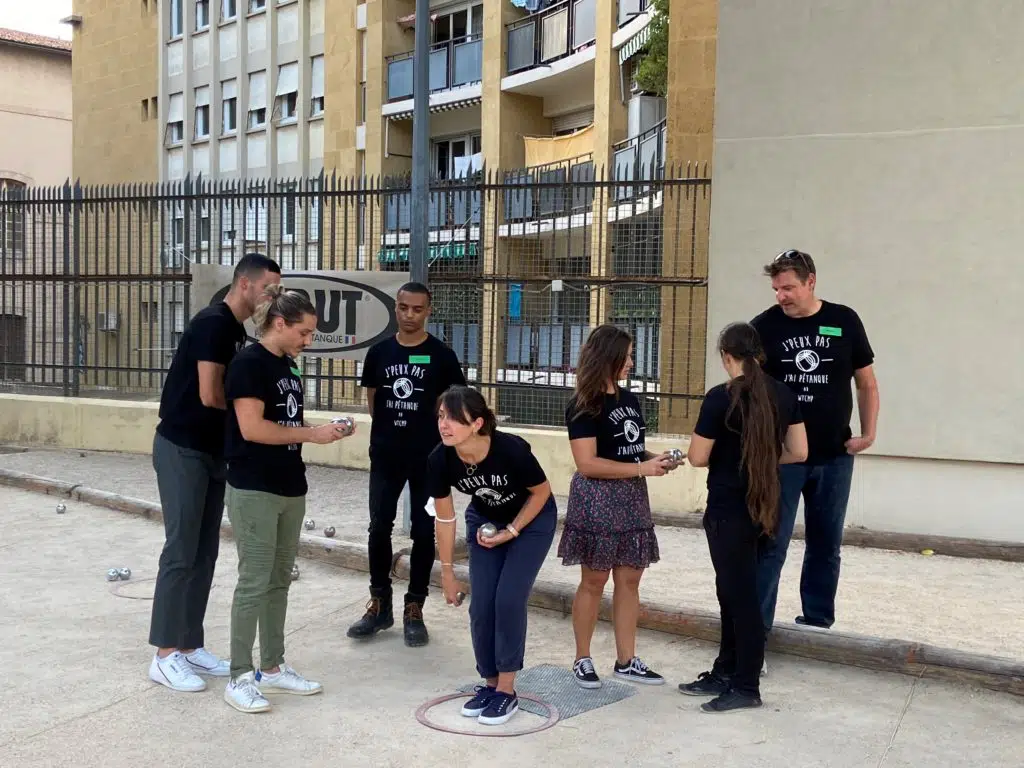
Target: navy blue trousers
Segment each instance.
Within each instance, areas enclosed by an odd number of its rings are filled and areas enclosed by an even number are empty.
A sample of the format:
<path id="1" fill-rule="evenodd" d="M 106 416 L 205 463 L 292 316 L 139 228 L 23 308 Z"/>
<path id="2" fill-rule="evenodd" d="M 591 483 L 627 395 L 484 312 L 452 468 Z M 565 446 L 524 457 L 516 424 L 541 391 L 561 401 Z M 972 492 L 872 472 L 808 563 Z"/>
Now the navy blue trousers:
<path id="1" fill-rule="evenodd" d="M 534 583 L 553 542 L 557 521 L 557 508 L 552 496 L 533 521 L 521 531 L 519 536 L 503 545 L 490 549 L 482 547 L 476 541 L 477 529 L 487 521 L 470 505 L 466 511 L 471 597 L 470 609 L 471 633 L 478 673 L 484 678 L 494 678 L 500 673 L 518 672 L 523 668 L 527 627 L 527 602 Z"/>

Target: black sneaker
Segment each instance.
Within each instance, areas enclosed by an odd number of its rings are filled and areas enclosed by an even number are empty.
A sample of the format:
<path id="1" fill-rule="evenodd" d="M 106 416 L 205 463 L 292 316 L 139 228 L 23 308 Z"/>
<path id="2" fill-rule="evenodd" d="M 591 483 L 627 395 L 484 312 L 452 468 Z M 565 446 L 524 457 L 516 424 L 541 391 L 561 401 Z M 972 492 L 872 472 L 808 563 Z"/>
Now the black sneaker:
<path id="1" fill-rule="evenodd" d="M 634 656 L 630 661 L 625 664 L 620 664 L 616 661 L 614 667 L 614 675 L 618 678 L 638 683 L 650 685 L 659 685 L 664 684 L 665 680 L 662 676 L 654 672 L 638 657 Z"/>
<path id="2" fill-rule="evenodd" d="M 491 697 L 495 695 L 495 688 L 487 685 L 476 686 L 475 694 L 463 707 L 461 711 L 462 715 L 468 717 L 478 717 L 486 708 Z"/>
<path id="3" fill-rule="evenodd" d="M 683 694 L 693 696 L 719 696 L 729 691 L 730 685 L 729 679 L 715 671 L 700 673 L 694 682 L 679 685 L 678 689 Z"/>
<path id="4" fill-rule="evenodd" d="M 591 657 L 583 657 L 575 662 L 573 666 L 573 673 L 576 681 L 579 686 L 586 689 L 596 689 L 601 687 L 601 681 L 596 671 L 593 661 Z"/>
<path id="5" fill-rule="evenodd" d="M 489 697 L 486 708 L 478 715 L 478 722 L 484 725 L 501 725 L 507 722 L 515 715 L 519 708 L 517 695 L 496 691 Z"/>
<path id="6" fill-rule="evenodd" d="M 377 597 L 371 597 L 366 606 L 366 612 L 361 619 L 349 627 L 346 635 L 351 638 L 363 639 L 371 637 L 378 632 L 392 627 L 394 623 L 392 605 L 390 601 Z"/>
<path id="7" fill-rule="evenodd" d="M 795 617 L 795 622 L 800 625 L 801 625 L 824 629 L 829 629 L 831 625 L 820 620 L 809 618 L 803 615 Z"/>
<path id="8" fill-rule="evenodd" d="M 414 601 L 406 604 L 403 617 L 404 627 L 404 636 L 405 644 L 409 647 L 419 647 L 427 645 L 429 641 L 429 636 L 423 619 L 422 606 Z"/>
<path id="9" fill-rule="evenodd" d="M 758 708 L 762 706 L 762 700 L 758 697 L 731 690 L 700 706 L 703 712 L 710 713 L 727 713 L 747 709 Z"/>

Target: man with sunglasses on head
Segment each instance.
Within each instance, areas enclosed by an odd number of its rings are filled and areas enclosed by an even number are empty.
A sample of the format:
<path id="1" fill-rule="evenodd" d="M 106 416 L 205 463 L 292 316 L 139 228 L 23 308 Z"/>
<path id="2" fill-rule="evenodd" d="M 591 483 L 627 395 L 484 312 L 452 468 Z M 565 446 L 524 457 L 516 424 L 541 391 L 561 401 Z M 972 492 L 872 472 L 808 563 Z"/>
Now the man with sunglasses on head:
<path id="1" fill-rule="evenodd" d="M 788 249 L 763 268 L 765 276 L 770 277 L 777 304 L 751 320 L 762 340 L 767 358 L 765 368 L 769 374 L 791 388 L 799 400 L 806 427 L 809 452 L 806 463 L 780 466 L 779 526 L 775 538 L 764 540 L 758 566 L 758 586 L 765 629 L 772 629 L 780 576 L 794 527 L 799 500 L 804 498 L 805 548 L 800 585 L 802 612 L 795 622 L 825 629 L 835 622 L 835 600 L 840 570 L 840 553 L 855 456 L 874 444 L 880 397 L 873 368 L 874 355 L 861 320 L 852 308 L 816 297 L 816 268 L 810 254 Z M 850 425 L 853 405 L 851 378 L 856 386 L 861 435 L 853 436 Z"/>

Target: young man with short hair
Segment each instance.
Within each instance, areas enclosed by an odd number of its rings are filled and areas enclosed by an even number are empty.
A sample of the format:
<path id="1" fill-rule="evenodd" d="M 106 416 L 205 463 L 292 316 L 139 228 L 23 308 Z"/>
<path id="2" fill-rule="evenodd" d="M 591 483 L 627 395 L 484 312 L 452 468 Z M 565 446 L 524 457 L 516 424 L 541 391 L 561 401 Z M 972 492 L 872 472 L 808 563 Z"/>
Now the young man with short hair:
<path id="1" fill-rule="evenodd" d="M 428 500 L 427 457 L 440 440 L 435 405 L 441 393 L 454 384 L 467 384 L 457 357 L 449 347 L 425 330 L 431 311 L 431 293 L 425 285 L 411 281 L 400 288 L 395 302 L 399 333 L 370 347 L 363 363 L 361 386 L 365 387 L 372 421 L 370 440 L 369 535 L 370 596 L 364 616 L 347 630 L 350 638 L 365 639 L 393 625 L 391 568 L 393 564 L 392 533 L 402 489 L 408 481 L 411 506 L 411 533 L 412 543 L 409 590 L 404 599 L 404 641 L 410 648 L 426 645 L 429 640 L 422 613 L 435 555 L 434 522 L 425 509 Z"/>
<path id="2" fill-rule="evenodd" d="M 780 576 L 795 523 L 799 501 L 802 495 L 805 509 L 805 549 L 800 586 L 802 612 L 796 623 L 828 629 L 835 622 L 835 598 L 840 574 L 840 553 L 855 456 L 871 446 L 875 439 L 880 397 L 873 368 L 874 354 L 859 315 L 849 307 L 820 299 L 815 295 L 816 267 L 810 255 L 793 249 L 779 254 L 763 271 L 771 280 L 777 304 L 751 320 L 761 337 L 767 358 L 766 371 L 792 389 L 799 401 L 806 428 L 808 444 L 807 462 L 780 466 L 781 491 L 778 530 L 774 539 L 766 539 L 759 560 L 758 584 L 764 624 L 767 631 L 773 624 Z M 854 437 L 850 426 L 853 402 L 850 380 L 856 384 L 861 434 Z"/>
<path id="3" fill-rule="evenodd" d="M 226 406 L 224 379 L 226 367 L 245 343 L 244 321 L 251 317 L 267 285 L 280 282 L 280 266 L 270 258 L 251 252 L 237 262 L 230 289 L 224 298 L 199 311 L 184 330 L 163 386 L 152 459 L 158 482 L 166 539 L 160 558 L 154 594 L 149 642 L 158 649 L 149 666 L 150 679 L 175 691 L 192 692 L 204 690 L 207 685 L 198 675 L 229 676 L 230 665 L 205 649 L 203 624 L 218 553 L 225 492 L 225 468 L 224 453 Z"/>

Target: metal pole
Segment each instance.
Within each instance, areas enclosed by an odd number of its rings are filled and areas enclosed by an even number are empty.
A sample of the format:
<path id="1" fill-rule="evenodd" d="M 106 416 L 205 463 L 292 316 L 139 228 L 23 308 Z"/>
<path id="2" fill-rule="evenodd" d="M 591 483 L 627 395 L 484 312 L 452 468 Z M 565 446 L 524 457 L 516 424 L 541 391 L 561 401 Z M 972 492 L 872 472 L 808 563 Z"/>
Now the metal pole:
<path id="1" fill-rule="evenodd" d="M 429 0 L 415 0 L 415 37 L 413 71 L 414 120 L 413 127 L 411 197 L 410 270 L 411 280 L 427 284 L 428 280 L 427 269 L 428 237 L 430 128 L 429 124 L 430 8 Z M 404 492 L 403 530 L 407 535 L 411 533 L 411 502 L 408 484 Z"/>

